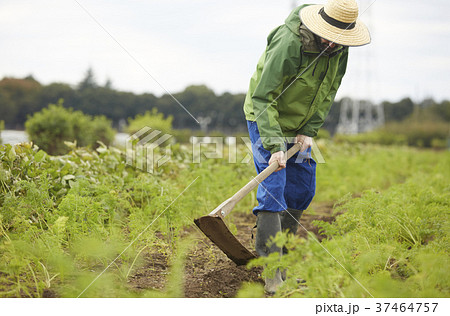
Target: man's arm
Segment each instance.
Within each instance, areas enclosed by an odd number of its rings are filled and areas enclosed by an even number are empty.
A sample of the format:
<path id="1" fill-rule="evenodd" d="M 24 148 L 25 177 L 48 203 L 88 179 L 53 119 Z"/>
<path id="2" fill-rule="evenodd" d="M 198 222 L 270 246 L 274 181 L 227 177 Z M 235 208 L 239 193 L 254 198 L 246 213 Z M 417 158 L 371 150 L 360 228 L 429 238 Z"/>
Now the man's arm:
<path id="1" fill-rule="evenodd" d="M 253 107 L 256 120 L 262 141 L 263 147 L 271 152 L 272 154 L 281 151 L 286 151 L 286 147 L 282 131 L 277 119 L 279 115 L 277 108 L 277 99 L 280 95 L 285 84 L 295 76 L 300 62 L 298 44 L 293 42 L 300 39 L 293 37 L 285 37 L 279 29 L 272 37 L 269 36 L 262 73 L 259 81 L 252 96 Z"/>

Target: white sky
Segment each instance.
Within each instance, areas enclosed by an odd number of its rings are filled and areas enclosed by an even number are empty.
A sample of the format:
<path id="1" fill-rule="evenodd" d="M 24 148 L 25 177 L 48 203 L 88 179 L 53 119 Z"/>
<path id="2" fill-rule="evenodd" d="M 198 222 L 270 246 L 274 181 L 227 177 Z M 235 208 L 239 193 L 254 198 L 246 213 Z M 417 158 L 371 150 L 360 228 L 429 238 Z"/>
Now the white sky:
<path id="1" fill-rule="evenodd" d="M 175 0 L 169 1 L 119 0 L 0 0 L 0 76 L 24 77 L 31 74 L 41 83 L 62 82 L 73 84 L 80 82 L 89 66 L 93 68 L 98 83 L 103 84 L 109 77 L 116 89 L 139 93 L 148 92 L 160 95 L 165 92 L 160 85 L 172 93 L 181 91 L 190 84 L 205 84 L 217 92 L 246 92 L 250 77 L 263 50 L 270 30 L 283 23 L 293 5 L 293 0 L 257 0 L 237 1 Z M 408 95 L 417 101 L 430 96 L 437 100 L 450 99 L 449 73 L 450 69 L 450 20 L 448 15 L 450 4 L 449 0 L 360 0 L 360 13 L 373 3 L 360 17 L 370 28 L 373 42 L 365 47 L 351 48 L 347 73 L 337 97 L 369 98 L 376 101 L 385 100 L 395 101 Z M 82 9 L 78 2 L 98 21 L 99 25 Z"/>

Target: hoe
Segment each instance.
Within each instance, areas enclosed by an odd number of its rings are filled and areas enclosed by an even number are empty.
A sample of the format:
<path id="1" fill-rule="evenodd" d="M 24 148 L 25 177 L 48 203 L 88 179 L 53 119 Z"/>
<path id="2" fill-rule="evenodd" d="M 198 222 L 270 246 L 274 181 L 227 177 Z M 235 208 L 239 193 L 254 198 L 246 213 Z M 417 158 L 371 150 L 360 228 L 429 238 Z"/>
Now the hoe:
<path id="1" fill-rule="evenodd" d="M 238 241 L 234 235 L 230 232 L 223 219 L 232 211 L 236 204 L 240 201 L 250 192 L 255 188 L 265 179 L 275 171 L 279 166 L 278 162 L 276 162 L 271 164 L 264 170 L 249 182 L 231 197 L 222 203 L 207 215 L 194 220 L 195 223 L 206 236 L 215 244 L 234 262 L 238 265 L 243 265 L 256 256 Z M 296 142 L 287 152 L 287 159 L 291 158 L 296 152 L 300 150 L 301 144 Z"/>

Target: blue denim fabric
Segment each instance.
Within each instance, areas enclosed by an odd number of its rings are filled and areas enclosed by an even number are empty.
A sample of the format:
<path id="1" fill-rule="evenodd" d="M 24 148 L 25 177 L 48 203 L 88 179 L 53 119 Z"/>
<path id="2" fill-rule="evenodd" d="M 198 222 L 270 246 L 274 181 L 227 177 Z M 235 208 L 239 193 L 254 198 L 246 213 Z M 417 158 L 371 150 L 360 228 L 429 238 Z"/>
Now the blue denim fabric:
<path id="1" fill-rule="evenodd" d="M 257 198 L 259 205 L 252 210 L 256 216 L 258 211 L 263 211 L 279 212 L 290 208 L 300 210 L 305 210 L 311 202 L 315 194 L 316 180 L 316 163 L 311 157 L 311 147 L 303 153 L 297 153 L 287 161 L 286 168 L 272 174 L 263 181 L 258 187 L 257 194 Z M 271 156 L 270 152 L 263 148 L 258 128 L 256 122 L 251 121 L 247 121 L 250 139 L 252 144 L 252 149 L 255 167 L 258 174 L 264 170 L 267 166 Z M 288 144 L 288 149 L 294 144 Z"/>

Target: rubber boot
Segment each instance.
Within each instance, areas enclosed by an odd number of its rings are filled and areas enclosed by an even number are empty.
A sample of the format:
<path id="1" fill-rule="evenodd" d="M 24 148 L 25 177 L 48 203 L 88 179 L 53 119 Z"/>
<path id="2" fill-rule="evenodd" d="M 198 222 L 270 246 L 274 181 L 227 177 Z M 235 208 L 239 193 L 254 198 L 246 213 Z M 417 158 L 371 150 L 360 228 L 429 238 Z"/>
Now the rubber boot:
<path id="1" fill-rule="evenodd" d="M 285 211 L 281 212 L 280 217 L 281 227 L 282 231 L 288 231 L 288 233 L 291 233 L 295 235 L 298 229 L 300 217 L 302 216 L 303 212 L 303 210 L 298 210 L 289 208 Z"/>
<path id="2" fill-rule="evenodd" d="M 272 253 L 278 252 L 281 257 L 282 249 L 274 244 L 269 247 L 267 245 L 271 238 L 271 237 L 275 237 L 276 234 L 281 231 L 281 225 L 280 218 L 278 212 L 259 211 L 257 215 L 257 229 L 255 245 L 256 251 L 258 255 L 263 257 L 267 256 Z M 281 275 L 281 273 L 278 268 L 273 278 L 266 277 L 265 281 L 265 285 L 264 290 L 269 294 L 274 294 L 283 281 Z"/>
<path id="3" fill-rule="evenodd" d="M 303 214 L 303 210 L 299 210 L 288 208 L 287 210 L 280 213 L 280 217 L 281 227 L 282 231 L 286 231 L 295 235 L 297 232 L 301 215 Z M 285 269 L 281 272 L 282 280 L 284 281 L 286 280 L 287 274 L 287 270 Z M 283 254 L 287 254 L 288 250 L 284 247 L 283 248 Z M 302 284 L 304 281 L 303 282 L 300 281 Z"/>

